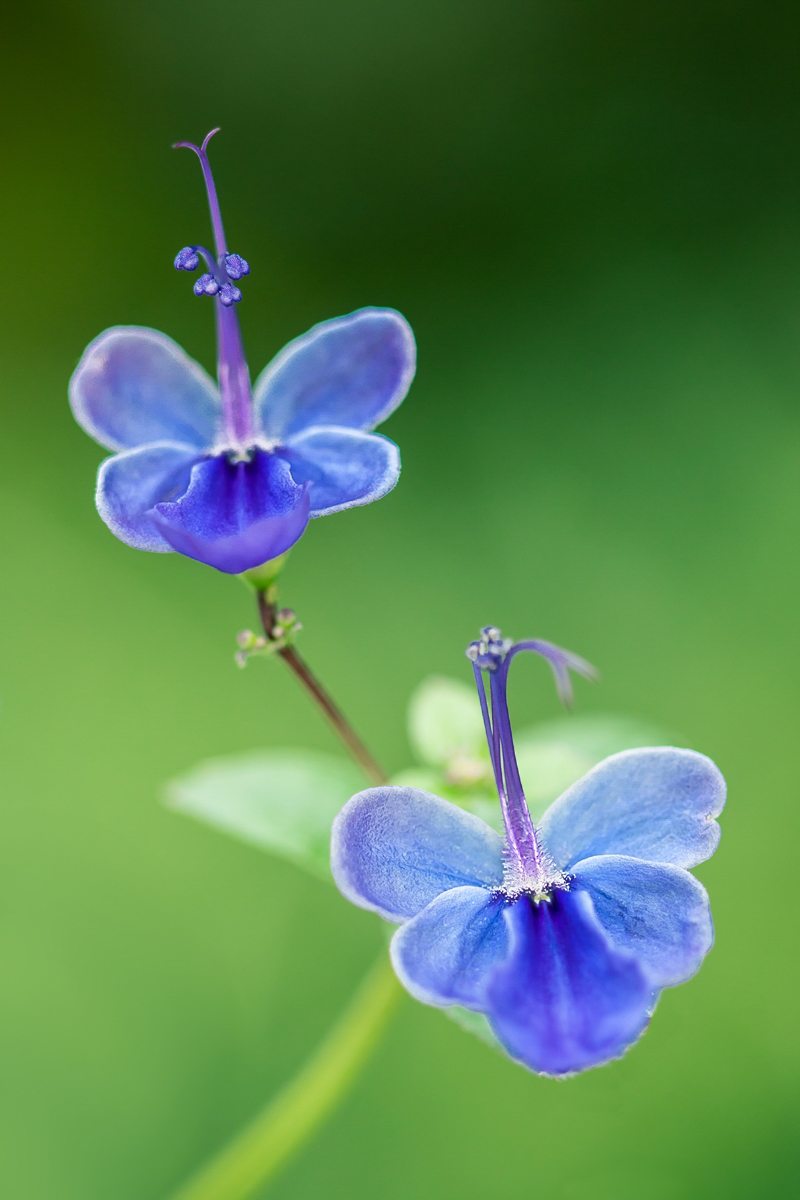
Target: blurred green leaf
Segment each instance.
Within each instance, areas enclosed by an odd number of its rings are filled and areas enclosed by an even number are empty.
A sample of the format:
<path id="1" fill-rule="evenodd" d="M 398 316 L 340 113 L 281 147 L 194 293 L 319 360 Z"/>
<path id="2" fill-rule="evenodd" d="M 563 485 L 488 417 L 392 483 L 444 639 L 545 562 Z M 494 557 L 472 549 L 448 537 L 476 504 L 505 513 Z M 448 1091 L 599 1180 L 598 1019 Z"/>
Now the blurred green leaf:
<path id="1" fill-rule="evenodd" d="M 483 786 L 479 783 L 469 784 L 451 783 L 443 773 L 431 767 L 412 767 L 397 773 L 391 779 L 391 784 L 397 786 L 415 787 L 439 796 L 478 816 L 499 833 L 503 832 L 502 818 L 493 780 Z"/>
<path id="2" fill-rule="evenodd" d="M 412 694 L 408 714 L 408 729 L 410 743 L 416 757 L 423 763 L 434 766 L 443 766 L 459 759 L 485 759 L 489 756 L 485 746 L 483 721 L 475 689 L 459 681 L 440 676 L 431 676 L 423 681 Z"/>
<path id="3" fill-rule="evenodd" d="M 556 743 L 568 745 L 591 759 L 593 763 L 622 750 L 644 746 L 671 744 L 681 744 L 682 740 L 673 732 L 641 718 L 599 714 L 584 716 L 565 716 L 528 728 L 519 734 L 517 742 L 533 743 L 538 742 Z"/>
<path id="4" fill-rule="evenodd" d="M 389 782 L 394 786 L 413 787 L 436 794 L 441 796 L 446 785 L 442 773 L 433 767 L 415 766 L 403 770 L 394 774 Z"/>
<path id="5" fill-rule="evenodd" d="M 525 792 L 534 821 L 538 820 L 552 801 L 602 759 L 624 750 L 644 746 L 672 744 L 681 741 L 667 731 L 651 723 L 634 718 L 602 715 L 581 717 L 568 716 L 535 726 L 521 732 L 515 738 L 516 755 Z"/>
<path id="6" fill-rule="evenodd" d="M 503 1048 L 493 1033 L 486 1018 L 483 1014 L 475 1012 L 459 1006 L 448 1006 L 441 1010 L 445 1015 L 466 1031 L 475 1035 L 486 1044 L 499 1051 L 505 1053 Z"/>
<path id="7" fill-rule="evenodd" d="M 287 859 L 321 878 L 331 881 L 329 861 L 330 831 L 334 816 L 353 794 L 363 789 L 366 783 L 360 771 L 346 760 L 318 752 L 279 749 L 207 761 L 166 785 L 167 805 Z"/>
<path id="8" fill-rule="evenodd" d="M 393 784 L 422 788 L 455 803 L 480 817 L 502 834 L 502 822 L 492 777 L 479 703 L 473 689 L 459 681 L 435 675 L 423 681 L 412 696 L 409 707 L 409 737 L 416 756 L 428 765 L 409 768 L 392 777 Z M 538 820 L 551 802 L 603 758 L 622 750 L 649 745 L 675 744 L 674 735 L 646 721 L 627 717 L 595 715 L 582 717 L 566 716 L 526 729 L 515 736 L 516 755 L 525 792 L 534 820 Z"/>

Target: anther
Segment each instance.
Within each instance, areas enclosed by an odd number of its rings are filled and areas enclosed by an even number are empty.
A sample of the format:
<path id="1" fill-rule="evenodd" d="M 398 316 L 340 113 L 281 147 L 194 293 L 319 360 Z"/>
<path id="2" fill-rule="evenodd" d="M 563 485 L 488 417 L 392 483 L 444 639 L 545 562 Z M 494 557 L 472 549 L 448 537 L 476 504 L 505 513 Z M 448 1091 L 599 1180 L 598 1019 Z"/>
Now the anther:
<path id="1" fill-rule="evenodd" d="M 193 286 L 194 294 L 198 296 L 207 295 L 216 295 L 219 290 L 219 284 L 213 275 L 209 273 L 203 273 L 197 280 Z"/>
<path id="2" fill-rule="evenodd" d="M 175 269 L 190 272 L 195 271 L 199 264 L 199 255 L 196 247 L 189 246 L 183 248 L 176 256 L 174 260 Z"/>
<path id="3" fill-rule="evenodd" d="M 230 282 L 224 282 L 221 286 L 216 284 L 216 280 L 214 280 L 215 286 L 215 291 L 219 291 L 219 297 L 221 302 L 224 306 L 229 307 L 242 300 L 242 293 L 240 289 Z"/>
<path id="4" fill-rule="evenodd" d="M 482 628 L 480 639 L 472 642 L 467 648 L 466 655 L 475 665 L 484 670 L 495 671 L 500 666 L 513 643 L 511 639 L 503 639 L 499 629 L 492 626 Z"/>
<path id="5" fill-rule="evenodd" d="M 225 254 L 225 268 L 230 279 L 236 281 L 250 273 L 250 268 L 247 261 L 237 254 Z"/>

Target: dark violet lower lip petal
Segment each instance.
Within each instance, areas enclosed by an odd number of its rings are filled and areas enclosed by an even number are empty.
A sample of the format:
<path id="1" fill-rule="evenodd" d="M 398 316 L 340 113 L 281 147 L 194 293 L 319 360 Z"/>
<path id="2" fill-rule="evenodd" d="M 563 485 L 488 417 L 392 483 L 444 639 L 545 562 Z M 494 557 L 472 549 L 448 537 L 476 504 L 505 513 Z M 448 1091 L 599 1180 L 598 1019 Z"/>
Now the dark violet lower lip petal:
<path id="1" fill-rule="evenodd" d="M 364 430 L 372 429 L 389 415 L 403 399 L 411 383 L 415 368 L 415 345 L 412 331 L 403 317 L 393 309 L 366 308 L 343 317 L 325 321 L 288 344 L 263 372 L 254 385 L 255 413 L 267 438 L 285 440 L 315 426 L 336 426 Z"/>
<path id="2" fill-rule="evenodd" d="M 720 814 L 725 800 L 726 782 L 715 764 L 705 756 L 690 750 L 665 747 L 627 750 L 603 760 L 553 803 L 542 818 L 540 829 L 547 850 L 560 868 L 567 870 L 580 859 L 603 855 L 623 855 L 685 867 L 696 865 L 711 856 L 718 845 L 720 830 L 714 818 Z"/>
<path id="3" fill-rule="evenodd" d="M 621 1055 L 646 1027 L 653 1002 L 653 989 L 632 955 L 615 949 L 603 932 L 585 892 L 555 890 L 552 901 L 535 904 L 526 896 L 504 910 L 512 934 L 509 954 L 495 972 L 487 988 L 485 1010 L 493 1030 L 511 1056 L 538 1072 L 560 1076 L 603 1063 Z"/>
<path id="4" fill-rule="evenodd" d="M 503 912 L 506 901 L 496 897 L 487 889 L 462 886 L 443 892 L 416 916 L 402 925 L 392 939 L 391 956 L 398 977 L 411 994 L 424 1003 L 439 1005 L 459 1004 L 480 1010 L 489 979 L 508 950 L 509 935 Z"/>
<path id="5" fill-rule="evenodd" d="M 416 915 L 440 893 L 463 885 L 494 887 L 502 881 L 502 840 L 483 821 L 441 798 L 415 788 L 388 786 L 368 789 L 351 798 L 334 821 L 331 840 L 331 864 L 335 882 L 344 895 L 354 903 L 396 922 Z"/>
<path id="6" fill-rule="evenodd" d="M 295 483 L 287 463 L 269 452 L 257 451 L 248 462 L 232 462 L 224 455 L 204 459 L 194 467 L 188 489 L 178 501 L 156 504 L 149 515 L 160 533 L 176 551 L 228 573 L 240 573 L 284 552 L 300 538 L 308 522 L 310 504 L 308 487 Z"/>
<path id="7" fill-rule="evenodd" d="M 219 393 L 213 381 L 172 339 L 155 330 L 139 327 L 114 327 L 102 332 L 87 348 L 70 382 L 70 401 L 76 421 L 100 444 L 114 450 L 130 449 L 158 442 L 169 442 L 189 445 L 201 452 L 211 451 L 218 437 L 221 415 Z"/>
<path id="8" fill-rule="evenodd" d="M 285 517 L 266 518 L 233 535 L 208 540 L 155 517 L 154 523 L 173 549 L 187 556 L 229 574 L 238 574 L 251 569 L 285 552 L 300 538 L 308 522 L 308 497 L 306 493 L 296 509 Z"/>
<path id="9" fill-rule="evenodd" d="M 311 517 L 324 515 L 354 506 L 364 505 L 380 498 L 395 486 L 400 473 L 400 455 L 397 445 L 381 435 L 334 427 L 316 427 L 281 446 L 280 454 L 290 463 L 294 480 L 311 484 Z"/>

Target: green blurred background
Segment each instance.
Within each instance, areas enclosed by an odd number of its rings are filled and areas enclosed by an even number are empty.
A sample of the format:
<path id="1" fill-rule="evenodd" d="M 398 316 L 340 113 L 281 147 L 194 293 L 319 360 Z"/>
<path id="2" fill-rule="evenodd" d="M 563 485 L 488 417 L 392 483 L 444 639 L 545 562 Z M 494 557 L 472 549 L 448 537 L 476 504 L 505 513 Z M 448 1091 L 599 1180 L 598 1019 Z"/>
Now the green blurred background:
<path id="1" fill-rule="evenodd" d="M 282 597 L 305 621 L 302 647 L 388 768 L 409 763 L 403 716 L 410 691 L 430 671 L 469 678 L 462 650 L 481 623 L 556 640 L 600 665 L 601 685 L 578 684 L 578 711 L 632 713 L 664 724 L 719 761 L 731 785 L 720 854 L 698 872 L 712 891 L 718 944 L 696 980 L 665 995 L 650 1032 L 625 1060 L 557 1084 L 514 1067 L 431 1010 L 407 1001 L 352 1096 L 270 1192 L 277 1199 L 475 1200 L 509 1194 L 558 1200 L 794 1196 L 797 1176 L 797 927 L 800 497 L 800 6 L 781 3 L 537 3 L 528 0 L 143 0 L 16 4 L 3 18 L 0 83 L 3 92 L 2 503 L 0 914 L 3 1195 L 21 1200 L 159 1200 L 287 1078 L 341 1007 L 380 943 L 374 921 L 298 870 L 160 807 L 161 782 L 205 757 L 276 744 L 335 749 L 332 737 L 280 663 L 233 667 L 234 633 L 254 620 L 241 584 L 178 556 L 139 554 L 114 541 L 93 510 L 93 475 L 102 453 L 70 420 L 65 384 L 86 342 L 111 323 L 159 327 L 213 368 L 212 309 L 170 265 L 180 246 L 210 236 L 197 161 L 168 147 L 222 125 L 212 153 L 231 245 L 253 264 L 240 317 L 254 373 L 288 340 L 317 321 L 371 303 L 403 310 L 419 336 L 419 381 L 384 430 L 402 445 L 404 477 L 382 503 L 314 523 L 287 567 Z M 557 714 L 544 669 L 520 667 L 512 700 L 519 723 Z"/>

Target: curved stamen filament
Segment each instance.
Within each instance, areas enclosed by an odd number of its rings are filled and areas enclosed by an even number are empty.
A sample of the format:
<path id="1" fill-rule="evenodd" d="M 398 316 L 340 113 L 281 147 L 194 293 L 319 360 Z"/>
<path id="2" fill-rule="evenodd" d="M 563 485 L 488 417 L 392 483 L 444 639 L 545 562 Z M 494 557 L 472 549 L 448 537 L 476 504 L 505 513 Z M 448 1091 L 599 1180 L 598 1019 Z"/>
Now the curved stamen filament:
<path id="1" fill-rule="evenodd" d="M 570 669 L 591 678 L 595 677 L 594 669 L 584 660 L 548 642 L 532 639 L 514 644 L 502 640 L 498 630 L 488 626 L 482 633 L 481 641 L 472 644 L 467 652 L 472 662 L 487 738 L 488 746 L 506 831 L 506 866 L 504 890 L 510 893 L 530 892 L 545 895 L 551 886 L 564 886 L 563 879 L 539 844 L 524 792 L 515 752 L 507 695 L 508 672 L 513 657 L 522 650 L 537 653 L 548 661 L 554 673 L 559 694 L 566 703 L 571 698 Z M 483 678 L 484 671 L 488 674 L 490 707 Z"/>
<path id="2" fill-rule="evenodd" d="M 207 193 L 216 252 L 218 258 L 227 254 L 227 248 L 220 208 L 212 173 L 206 150 L 209 141 L 221 129 L 217 127 L 209 132 L 204 139 L 200 147 L 188 141 L 175 143 L 173 148 L 189 148 L 195 153 L 200 161 Z"/>
<path id="3" fill-rule="evenodd" d="M 255 432 L 249 371 L 243 348 L 238 318 L 230 296 L 222 286 L 214 297 L 215 317 L 217 337 L 218 377 L 224 420 L 224 448 L 244 452 L 253 444 Z M 175 143 L 175 148 L 188 148 L 196 154 L 200 162 L 207 194 L 217 260 L 209 262 L 209 272 L 224 285 L 230 284 L 226 266 L 227 246 L 219 203 L 212 173 L 206 150 L 211 137 L 220 130 L 214 129 L 207 134 L 200 147 L 190 142 Z"/>

